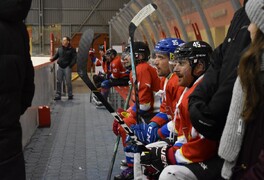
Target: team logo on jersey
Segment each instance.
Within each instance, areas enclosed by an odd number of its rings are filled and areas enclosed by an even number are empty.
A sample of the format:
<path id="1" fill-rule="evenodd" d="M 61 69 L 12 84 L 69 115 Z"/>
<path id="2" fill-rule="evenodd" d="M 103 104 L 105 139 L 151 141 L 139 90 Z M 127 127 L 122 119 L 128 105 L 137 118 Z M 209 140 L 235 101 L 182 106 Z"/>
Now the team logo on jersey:
<path id="1" fill-rule="evenodd" d="M 174 60 L 174 53 L 170 53 L 170 54 L 169 57 L 170 55 L 170 60 Z"/>

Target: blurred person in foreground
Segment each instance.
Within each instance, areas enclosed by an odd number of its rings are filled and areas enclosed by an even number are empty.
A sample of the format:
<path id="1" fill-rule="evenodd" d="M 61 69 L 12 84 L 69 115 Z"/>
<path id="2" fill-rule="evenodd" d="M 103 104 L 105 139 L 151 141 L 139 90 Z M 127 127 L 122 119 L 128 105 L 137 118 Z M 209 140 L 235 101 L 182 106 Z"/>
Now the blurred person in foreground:
<path id="1" fill-rule="evenodd" d="M 31 104 L 34 94 L 35 87 L 34 84 L 34 70 L 30 56 L 29 39 L 28 33 L 25 25 L 23 21 L 26 18 L 31 5 L 31 0 L 0 0 L 0 31 L 1 35 L 0 38 L 1 42 L 0 55 L 0 70 L 1 74 L 0 79 L 1 84 L 0 91 L 0 107 L 1 111 L 0 116 L 0 180 L 13 180 L 18 179 L 22 180 L 26 179 L 25 174 L 25 165 L 22 147 L 22 129 L 19 120 L 21 116 Z"/>
<path id="2" fill-rule="evenodd" d="M 245 7 L 243 6 L 235 12 L 226 36 L 224 40 L 213 52 L 210 66 L 206 72 L 203 80 L 189 97 L 189 109 L 191 121 L 195 129 L 205 137 L 212 140 L 220 140 L 227 116 L 232 96 L 232 91 L 237 75 L 237 69 L 241 56 L 250 43 L 250 37 L 247 28 L 250 22 L 245 11 Z M 244 0 L 244 4 L 248 1 Z"/>
<path id="3" fill-rule="evenodd" d="M 239 180 L 249 180 L 264 179 L 264 111 L 263 113 L 264 105 L 264 0 L 249 0 L 245 9 L 251 23 L 248 28 L 252 42 L 249 48 L 243 55 L 240 61 L 238 71 L 238 77 L 234 86 L 231 104 L 229 111 L 227 120 L 221 139 L 218 153 L 225 161 L 222 170 L 222 177 L 226 179 Z"/>

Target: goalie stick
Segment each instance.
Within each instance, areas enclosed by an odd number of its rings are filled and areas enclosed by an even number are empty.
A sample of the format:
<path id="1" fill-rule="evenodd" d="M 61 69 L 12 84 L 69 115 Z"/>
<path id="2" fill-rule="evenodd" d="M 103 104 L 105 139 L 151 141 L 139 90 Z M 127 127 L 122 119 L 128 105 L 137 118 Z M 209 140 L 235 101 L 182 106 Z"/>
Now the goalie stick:
<path id="1" fill-rule="evenodd" d="M 135 98 L 136 110 L 136 118 L 138 125 L 139 123 L 139 104 L 138 89 L 138 85 L 136 71 L 136 65 L 134 57 L 134 52 L 133 48 L 134 48 L 133 44 L 134 40 L 134 34 L 136 29 L 143 20 L 157 9 L 157 7 L 155 4 L 151 3 L 142 8 L 134 17 L 129 25 L 129 29 L 130 45 L 131 48 L 130 48 L 132 71 L 132 76 L 134 87 Z"/>
<path id="2" fill-rule="evenodd" d="M 108 102 L 97 89 L 90 79 L 87 74 L 87 62 L 89 49 L 93 39 L 94 34 L 93 30 L 89 29 L 88 30 L 84 32 L 81 38 L 79 43 L 79 47 L 77 55 L 77 71 L 79 75 L 84 82 L 90 89 L 94 94 L 102 103 L 111 114 L 118 122 L 123 128 L 127 134 L 132 138 L 130 139 L 136 143 L 140 148 L 145 149 L 146 149 L 143 143 L 138 140 L 138 139 L 130 128 L 126 125 L 124 121 Z"/>

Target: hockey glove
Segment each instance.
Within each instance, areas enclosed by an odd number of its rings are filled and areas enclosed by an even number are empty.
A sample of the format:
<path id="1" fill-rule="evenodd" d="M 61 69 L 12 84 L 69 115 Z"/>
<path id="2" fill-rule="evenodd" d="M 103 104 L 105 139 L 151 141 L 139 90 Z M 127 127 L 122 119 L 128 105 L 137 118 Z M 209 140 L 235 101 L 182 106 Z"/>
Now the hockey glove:
<path id="1" fill-rule="evenodd" d="M 137 153 L 141 152 L 139 147 L 138 146 L 135 141 L 133 141 L 129 135 L 126 137 L 126 141 L 125 141 L 127 146 L 125 148 L 124 146 L 124 151 L 127 153 L 131 152 L 133 153 Z"/>
<path id="2" fill-rule="evenodd" d="M 128 117 L 129 115 L 129 113 L 124 110 L 125 109 L 119 108 L 117 110 L 118 115 L 123 119 Z M 119 135 L 119 124 L 117 120 L 114 120 L 113 123 L 112 127 L 112 131 L 113 131 L 115 135 Z"/>
<path id="3" fill-rule="evenodd" d="M 153 177 L 158 176 L 165 167 L 168 166 L 168 161 L 166 155 L 169 148 L 169 146 L 164 146 L 162 147 L 153 147 L 149 150 L 151 151 L 145 151 L 141 153 L 140 161 L 141 165 L 145 167 L 144 174 L 149 177 Z"/>
<path id="4" fill-rule="evenodd" d="M 145 137 L 146 137 L 144 133 L 146 132 L 147 125 L 145 123 L 141 123 L 139 124 L 133 125 L 132 124 L 131 129 L 140 141 L 145 144 L 147 143 Z"/>
<path id="5" fill-rule="evenodd" d="M 150 122 L 145 130 L 145 133 L 144 133 L 146 137 L 145 136 L 146 141 L 148 144 L 151 143 L 156 142 L 159 138 L 158 133 L 158 129 L 159 127 L 157 123 L 153 122 L 151 122 L 151 124 Z"/>
<path id="6" fill-rule="evenodd" d="M 118 127 L 119 129 L 119 124 L 116 119 L 115 121 L 114 119 L 112 127 L 113 134 L 114 133 L 117 137 L 119 134 Z"/>

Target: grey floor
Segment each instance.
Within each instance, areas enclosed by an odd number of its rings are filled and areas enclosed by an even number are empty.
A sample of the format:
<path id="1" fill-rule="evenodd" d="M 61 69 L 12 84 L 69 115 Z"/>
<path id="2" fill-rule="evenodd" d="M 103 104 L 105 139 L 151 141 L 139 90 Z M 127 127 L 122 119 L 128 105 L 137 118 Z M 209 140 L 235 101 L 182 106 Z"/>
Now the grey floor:
<path id="1" fill-rule="evenodd" d="M 26 164 L 26 174 L 28 180 L 55 180 L 59 179 L 64 180 L 105 180 L 107 176 L 113 154 L 116 137 L 112 131 L 112 124 L 113 118 L 107 110 L 103 109 L 97 109 L 94 105 L 90 103 L 90 97 L 88 89 L 79 78 L 73 83 L 74 91 L 74 98 L 71 102 L 64 96 L 61 101 L 54 102 L 51 106 L 51 128 L 38 128 L 32 138 L 30 142 L 25 148 L 24 152 Z M 120 161 L 124 158 L 124 154 L 122 150 L 122 145 L 119 145 L 118 151 L 112 177 L 120 172 L 119 165 Z"/>

